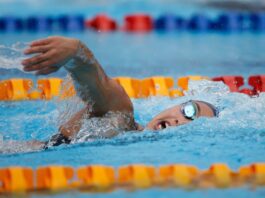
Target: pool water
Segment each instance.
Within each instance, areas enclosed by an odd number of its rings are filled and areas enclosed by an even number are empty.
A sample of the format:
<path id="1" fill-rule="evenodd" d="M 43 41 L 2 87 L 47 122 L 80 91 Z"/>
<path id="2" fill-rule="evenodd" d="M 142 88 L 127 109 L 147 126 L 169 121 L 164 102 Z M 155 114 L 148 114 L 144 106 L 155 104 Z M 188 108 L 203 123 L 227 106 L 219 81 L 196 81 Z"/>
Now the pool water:
<path id="1" fill-rule="evenodd" d="M 129 76 L 139 78 L 158 75 L 176 77 L 188 75 L 203 75 L 211 77 L 223 75 L 242 75 L 246 77 L 257 74 L 264 74 L 264 68 L 265 34 L 259 33 L 249 33 L 251 32 L 229 34 L 221 33 L 190 33 L 186 32 L 164 33 L 153 32 L 148 34 L 128 34 L 120 32 L 101 34 L 91 31 L 80 33 L 53 33 L 60 35 L 78 38 L 90 47 L 99 61 L 110 76 Z M 1 57 L 0 62 L 2 74 L 0 77 L 2 79 L 19 76 L 35 78 L 34 76 L 20 71 L 22 67 L 19 63 L 20 54 L 10 55 L 18 47 L 12 45 L 17 44 L 21 54 L 21 46 L 25 47 L 27 43 L 33 40 L 48 36 L 48 34 L 35 34 L 26 33 L 22 34 L 3 34 L 5 39 L 1 39 L 0 53 Z M 65 76 L 65 71 L 61 69 L 58 73 L 51 75 L 61 77 Z M 9 70 L 15 68 L 20 70 Z"/>
<path id="2" fill-rule="evenodd" d="M 255 98 L 250 98 L 246 95 L 234 93 L 229 93 L 227 87 L 221 83 L 205 81 L 199 83 L 194 81 L 191 85 L 191 91 L 184 97 L 174 99 L 164 98 L 154 98 L 137 100 L 133 100 L 135 108 L 135 115 L 136 119 L 140 124 L 145 125 L 151 117 L 159 112 L 163 109 L 190 99 L 196 99 L 210 102 L 219 107 L 220 113 L 218 118 L 200 118 L 189 124 L 178 127 L 169 128 L 159 132 L 145 131 L 141 133 L 125 133 L 110 139 L 98 139 L 88 142 L 80 142 L 70 145 L 63 145 L 44 151 L 32 152 L 26 149 L 17 142 L 8 142 L 11 140 L 29 140 L 33 139 L 46 140 L 57 131 L 59 122 L 58 118 L 64 108 L 62 103 L 66 103 L 66 105 L 75 104 L 76 100 L 70 101 L 59 102 L 55 100 L 48 102 L 1 102 L 0 127 L 2 142 L 0 148 L 1 167 L 14 165 L 36 167 L 49 164 L 61 164 L 70 165 L 74 167 L 90 164 L 101 164 L 110 165 L 116 167 L 123 165 L 135 163 L 142 163 L 156 166 L 165 164 L 178 163 L 192 164 L 202 169 L 207 169 L 212 163 L 221 162 L 226 163 L 235 170 L 243 165 L 251 163 L 264 161 L 265 137 L 264 115 L 265 105 L 265 94 Z M 218 192 L 220 196 L 230 190 L 240 196 L 245 196 L 245 194 L 259 196 L 260 191 L 263 192 L 263 188 L 255 191 L 245 189 L 241 191 L 237 189 L 231 189 L 223 191 L 218 190 L 202 191 L 195 192 L 205 194 L 210 196 Z M 154 191 L 150 190 L 139 195 L 144 196 L 149 191 L 150 195 L 157 191 L 161 191 L 161 196 L 176 192 L 172 189 L 169 191 L 164 191 L 159 188 Z M 112 194 L 114 196 L 118 195 L 120 196 L 124 195 L 124 191 L 119 191 Z M 188 194 L 190 193 L 180 190 L 175 191 L 181 194 Z M 196 195 L 188 195 L 192 197 Z"/>
<path id="3" fill-rule="evenodd" d="M 144 125 L 155 115 L 164 109 L 191 99 L 203 100 L 214 104 L 219 108 L 220 114 L 218 118 L 200 118 L 189 124 L 184 126 L 169 128 L 159 132 L 145 131 L 141 133 L 124 133 L 110 139 L 98 139 L 88 142 L 78 142 L 74 144 L 55 147 L 45 151 L 31 151 L 19 142 L 35 139 L 44 141 L 57 132 L 59 126 L 62 122 L 61 115 L 66 112 L 74 113 L 74 107 L 83 105 L 76 99 L 61 102 L 56 99 L 47 101 L 0 102 L 0 167 L 16 165 L 34 167 L 51 164 L 70 165 L 74 167 L 92 164 L 104 164 L 116 167 L 133 163 L 141 163 L 158 166 L 163 164 L 180 163 L 191 164 L 203 169 L 207 168 L 213 163 L 220 162 L 227 163 L 234 171 L 241 166 L 255 162 L 264 162 L 265 140 L 265 93 L 258 97 L 250 98 L 246 95 L 235 93 L 228 93 L 227 88 L 221 83 L 204 81 L 191 83 L 191 89 L 184 97 L 172 99 L 161 97 L 133 100 L 135 111 L 135 118 L 140 124 Z M 241 75 L 245 77 L 256 74 L 265 74 L 264 66 L 265 34 L 248 32 L 227 34 L 223 33 L 199 33 L 179 32 L 139 34 L 129 34 L 121 32 L 109 33 L 104 34 L 91 31 L 86 31 L 79 33 L 70 33 L 54 32 L 54 34 L 79 38 L 90 47 L 106 71 L 111 77 L 120 76 L 127 76 L 141 78 L 158 75 L 176 77 L 188 75 L 200 75 L 212 77 L 223 75 Z M 0 33 L 0 80 L 15 77 L 29 77 L 35 81 L 39 77 L 23 72 L 19 63 L 23 57 L 22 50 L 31 40 L 46 37 L 48 33 L 34 33 Z M 96 196 L 128 197 L 132 196 L 143 197 L 149 196 L 164 197 L 174 196 L 187 197 L 265 197 L 265 188 L 251 189 L 243 187 L 234 189 L 216 189 L 187 191 L 179 189 L 152 189 L 129 192 L 118 190 L 108 194 L 92 194 Z M 112 16 L 121 21 L 121 17 L 140 8 L 144 11 L 156 16 L 165 11 L 177 11 L 181 14 L 187 15 L 195 10 L 204 11 L 204 8 L 176 6 L 176 3 L 165 4 L 157 0 L 153 7 L 148 0 L 144 6 L 139 6 L 143 1 L 136 1 L 134 5 L 124 1 L 117 6 L 104 7 L 105 3 L 92 5 L 91 9 L 83 9 L 79 0 L 73 10 L 92 16 L 96 8 L 102 8 Z M 48 196 L 60 197 L 85 196 L 89 195 L 74 191 L 61 194 L 54 194 Z M 14 3 L 6 3 L 9 13 L 16 13 L 23 16 L 24 12 L 15 8 Z M 66 73 L 63 69 L 47 77 L 53 76 L 65 78 Z M 45 1 L 42 12 L 49 14 L 48 5 L 50 1 Z M 28 10 L 28 14 L 35 14 L 39 4 Z M 30 4 L 30 0 L 22 0 L 21 7 Z M 58 7 L 58 12 L 66 11 L 71 8 L 66 6 L 61 11 Z"/>

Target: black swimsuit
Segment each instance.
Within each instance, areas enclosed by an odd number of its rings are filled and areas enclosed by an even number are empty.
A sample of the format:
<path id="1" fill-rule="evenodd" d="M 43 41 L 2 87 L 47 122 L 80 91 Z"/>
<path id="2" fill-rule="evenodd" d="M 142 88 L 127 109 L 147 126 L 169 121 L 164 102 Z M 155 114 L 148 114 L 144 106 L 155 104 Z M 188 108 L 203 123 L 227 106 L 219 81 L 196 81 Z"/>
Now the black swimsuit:
<path id="1" fill-rule="evenodd" d="M 110 120 L 111 122 L 108 126 L 114 127 L 113 128 L 113 130 L 109 130 L 109 128 L 106 128 L 108 132 L 109 131 L 114 131 L 118 133 L 118 132 L 123 131 L 130 131 L 137 130 L 138 126 L 138 124 L 134 121 L 133 116 L 130 112 L 130 114 L 118 113 L 108 112 L 105 116 L 105 118 L 113 118 L 113 115 L 119 116 L 118 118 L 121 119 L 114 123 L 115 124 L 111 123 L 114 121 Z M 71 143 L 71 139 L 67 137 L 60 133 L 53 135 L 49 140 L 44 143 L 43 149 L 47 149 L 54 146 L 58 146 L 62 144 L 69 144 Z M 102 133 L 100 137 L 104 137 L 108 138 L 113 136 L 113 134 L 104 136 Z M 98 135 L 92 136 L 93 135 L 89 136 L 94 139 L 95 138 L 99 137 Z M 106 120 L 103 120 L 103 124 L 105 123 L 106 125 Z"/>
<path id="2" fill-rule="evenodd" d="M 43 149 L 45 149 L 45 150 L 53 146 L 58 146 L 62 144 L 68 144 L 72 141 L 69 138 L 64 136 L 63 134 L 59 133 L 60 134 L 56 134 L 52 136 L 50 140 L 46 141 L 44 146 Z"/>

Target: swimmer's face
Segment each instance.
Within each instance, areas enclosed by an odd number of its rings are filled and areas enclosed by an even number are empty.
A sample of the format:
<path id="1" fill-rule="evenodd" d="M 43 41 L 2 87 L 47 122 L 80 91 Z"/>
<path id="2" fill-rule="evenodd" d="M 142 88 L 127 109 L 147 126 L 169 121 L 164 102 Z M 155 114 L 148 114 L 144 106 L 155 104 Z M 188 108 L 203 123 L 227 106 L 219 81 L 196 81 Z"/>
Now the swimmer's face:
<path id="1" fill-rule="evenodd" d="M 176 126 L 186 124 L 199 117 L 213 117 L 215 116 L 215 112 L 214 108 L 211 104 L 201 101 L 190 101 L 192 102 L 182 104 L 181 105 L 177 105 L 165 110 L 157 115 L 147 124 L 146 128 L 152 130 L 159 130 L 164 129 L 171 126 Z M 196 118 L 192 117 L 193 113 L 196 113 Z M 185 104 L 187 105 L 188 104 L 187 108 L 184 111 Z M 193 111 L 194 108 L 196 112 Z M 188 105 L 192 105 L 191 107 Z"/>

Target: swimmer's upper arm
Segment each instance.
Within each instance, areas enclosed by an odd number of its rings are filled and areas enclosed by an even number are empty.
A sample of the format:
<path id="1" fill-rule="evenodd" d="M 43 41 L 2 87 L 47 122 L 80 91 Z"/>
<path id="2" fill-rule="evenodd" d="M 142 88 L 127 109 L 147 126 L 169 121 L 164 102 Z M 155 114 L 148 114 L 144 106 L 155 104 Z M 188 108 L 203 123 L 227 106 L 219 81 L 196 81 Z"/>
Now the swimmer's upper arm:
<path id="1" fill-rule="evenodd" d="M 120 111 L 133 112 L 133 106 L 131 101 L 129 97 L 125 91 L 122 86 L 121 86 L 114 80 L 110 78 L 108 80 L 108 85 L 106 90 L 107 94 L 108 102 L 109 102 L 108 107 L 113 111 Z"/>

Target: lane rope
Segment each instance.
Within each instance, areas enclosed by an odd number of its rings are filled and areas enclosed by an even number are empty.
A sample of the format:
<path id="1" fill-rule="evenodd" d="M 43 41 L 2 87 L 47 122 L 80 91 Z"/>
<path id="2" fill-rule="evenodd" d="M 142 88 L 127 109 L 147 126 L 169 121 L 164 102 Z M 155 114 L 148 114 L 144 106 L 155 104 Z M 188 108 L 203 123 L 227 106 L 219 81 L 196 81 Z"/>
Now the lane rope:
<path id="1" fill-rule="evenodd" d="M 39 167 L 35 170 L 27 167 L 8 167 L 0 169 L 0 194 L 10 193 L 50 191 L 80 190 L 90 192 L 110 192 L 117 189 L 133 190 L 151 188 L 172 188 L 195 189 L 220 188 L 233 188 L 243 186 L 257 187 L 265 185 L 265 163 L 254 163 L 246 166 L 242 166 L 236 171 L 231 170 L 227 164 L 221 163 L 215 163 L 205 170 L 201 170 L 195 166 L 182 164 L 173 164 L 156 167 L 150 165 L 138 164 L 134 164 L 123 166 L 116 168 L 110 166 L 100 165 L 91 165 L 75 168 L 68 166 L 49 166 Z"/>
<path id="2" fill-rule="evenodd" d="M 155 96 L 182 97 L 189 88 L 189 80 L 204 80 L 221 81 L 227 85 L 231 92 L 235 92 L 247 94 L 250 96 L 256 96 L 261 92 L 265 92 L 265 75 L 257 75 L 248 77 L 248 84 L 244 84 L 245 80 L 242 76 L 222 76 L 210 78 L 205 76 L 187 76 L 181 77 L 175 80 L 171 77 L 157 76 L 142 79 L 138 79 L 129 77 L 117 77 L 113 79 L 123 87 L 130 98 L 145 98 Z M 65 99 L 75 96 L 76 92 L 73 84 L 62 79 L 58 78 L 50 78 L 38 79 L 35 86 L 32 79 L 15 78 L 0 81 L 0 101 L 10 101 L 33 100 L 50 100 L 54 98 Z M 252 88 L 245 88 L 246 85 Z"/>
<path id="3" fill-rule="evenodd" d="M 213 16 L 209 16 L 204 13 L 195 13 L 189 17 L 184 17 L 173 13 L 171 14 L 163 14 L 156 18 L 153 17 L 145 13 L 135 13 L 124 16 L 123 22 L 120 26 L 117 21 L 105 14 L 98 14 L 91 18 L 87 18 L 83 15 L 60 15 L 55 17 L 53 16 L 31 16 L 27 17 L 5 16 L 0 16 L 0 32 L 19 32 L 23 31 L 38 32 L 62 31 L 66 32 L 75 31 L 83 31 L 88 29 L 97 31 L 98 32 L 110 32 L 114 31 L 137 32 L 164 31 L 168 32 L 173 31 L 195 31 L 206 32 L 210 31 L 225 32 L 237 32 L 244 31 L 265 32 L 265 13 L 261 12 L 254 13 L 252 12 L 224 12 Z"/>

